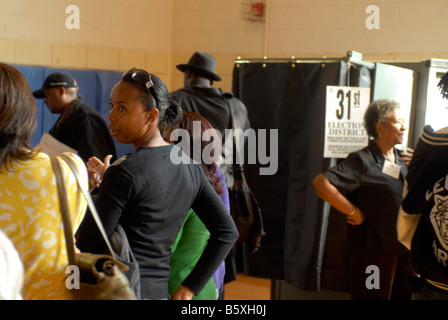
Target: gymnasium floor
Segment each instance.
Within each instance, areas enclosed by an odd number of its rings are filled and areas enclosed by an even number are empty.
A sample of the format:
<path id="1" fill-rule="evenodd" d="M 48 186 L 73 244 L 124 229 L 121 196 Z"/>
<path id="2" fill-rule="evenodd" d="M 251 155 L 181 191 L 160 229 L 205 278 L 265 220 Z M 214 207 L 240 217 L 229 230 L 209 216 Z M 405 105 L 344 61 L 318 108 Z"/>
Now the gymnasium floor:
<path id="1" fill-rule="evenodd" d="M 225 300 L 270 300 L 271 294 L 271 280 L 246 276 L 238 273 L 237 280 L 231 282 L 225 285 L 224 296 Z"/>

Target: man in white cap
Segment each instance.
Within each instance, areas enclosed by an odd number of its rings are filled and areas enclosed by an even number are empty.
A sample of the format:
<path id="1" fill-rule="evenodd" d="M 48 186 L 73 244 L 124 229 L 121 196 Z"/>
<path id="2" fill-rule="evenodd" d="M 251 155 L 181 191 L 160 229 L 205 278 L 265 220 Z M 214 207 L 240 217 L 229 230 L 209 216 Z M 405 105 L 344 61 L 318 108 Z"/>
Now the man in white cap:
<path id="1" fill-rule="evenodd" d="M 42 88 L 33 92 L 34 97 L 40 99 L 45 99 L 44 101 L 51 113 L 60 114 L 60 116 L 49 132 L 54 138 L 76 150 L 81 158 L 86 162 L 90 157 L 95 156 L 102 160 L 109 155 L 116 161 L 116 148 L 107 125 L 102 115 L 90 106 L 82 102 L 80 97 L 78 97 L 78 86 L 76 81 L 69 73 L 63 72 L 56 72 L 49 75 L 44 82 Z"/>

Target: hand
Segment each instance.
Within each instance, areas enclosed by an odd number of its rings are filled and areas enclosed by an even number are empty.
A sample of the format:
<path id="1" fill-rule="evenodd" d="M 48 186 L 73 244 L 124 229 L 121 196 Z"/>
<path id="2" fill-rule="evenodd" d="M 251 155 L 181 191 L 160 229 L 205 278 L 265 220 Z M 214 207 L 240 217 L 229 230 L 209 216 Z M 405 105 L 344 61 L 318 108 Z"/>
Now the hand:
<path id="1" fill-rule="evenodd" d="M 180 286 L 173 294 L 170 298 L 172 300 L 192 300 L 193 296 L 194 296 L 194 292 L 189 289 L 188 287 L 181 285 Z"/>
<path id="2" fill-rule="evenodd" d="M 76 245 L 76 239 L 77 238 L 73 237 L 74 243 L 74 249 L 75 253 L 81 253 L 81 252 L 77 246 Z"/>
<path id="3" fill-rule="evenodd" d="M 406 151 L 404 151 L 400 152 L 400 157 L 406 165 L 410 165 L 409 164 L 412 159 L 414 152 L 414 150 L 410 148 L 407 148 Z"/>
<path id="4" fill-rule="evenodd" d="M 112 157 L 112 155 L 107 155 L 104 159 L 104 163 L 96 157 L 94 156 L 90 158 L 87 162 L 87 168 L 93 170 L 100 175 L 100 179 L 102 179 L 105 172 L 110 165 L 110 160 Z"/>
<path id="5" fill-rule="evenodd" d="M 87 168 L 89 176 L 89 191 L 91 191 L 99 186 L 105 172 L 110 165 L 110 160 L 112 157 L 112 155 L 107 155 L 104 159 L 104 163 L 100 161 L 97 157 L 91 157 L 87 162 Z"/>
<path id="6" fill-rule="evenodd" d="M 91 191 L 99 186 L 101 182 L 100 176 L 95 170 L 88 168 L 87 167 L 89 178 L 89 189 L 90 193 Z"/>
<path id="7" fill-rule="evenodd" d="M 363 223 L 365 219 L 365 216 L 361 210 L 357 207 L 356 208 L 355 214 L 347 216 L 347 223 L 351 225 L 359 225 Z"/>

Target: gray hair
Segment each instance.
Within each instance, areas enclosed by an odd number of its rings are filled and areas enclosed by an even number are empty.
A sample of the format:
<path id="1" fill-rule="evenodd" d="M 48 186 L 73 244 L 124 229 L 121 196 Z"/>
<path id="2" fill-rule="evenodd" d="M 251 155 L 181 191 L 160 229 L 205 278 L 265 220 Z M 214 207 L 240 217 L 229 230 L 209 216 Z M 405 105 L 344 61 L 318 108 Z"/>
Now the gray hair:
<path id="1" fill-rule="evenodd" d="M 380 99 L 370 103 L 364 115 L 364 125 L 369 135 L 374 138 L 377 138 L 376 127 L 375 127 L 377 123 L 384 123 L 390 118 L 393 111 L 400 108 L 400 104 L 396 101 L 391 99 Z"/>

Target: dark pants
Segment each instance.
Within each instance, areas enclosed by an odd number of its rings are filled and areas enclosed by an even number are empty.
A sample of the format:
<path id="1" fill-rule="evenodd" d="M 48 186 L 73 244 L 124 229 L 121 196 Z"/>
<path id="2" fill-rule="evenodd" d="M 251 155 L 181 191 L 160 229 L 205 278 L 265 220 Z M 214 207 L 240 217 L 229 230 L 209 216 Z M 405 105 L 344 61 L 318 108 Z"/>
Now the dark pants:
<path id="1" fill-rule="evenodd" d="M 354 300 L 410 300 L 412 293 L 407 284 L 407 279 L 415 275 L 410 262 L 409 256 L 401 256 L 394 254 L 386 254 L 369 251 L 361 247 L 357 247 L 350 250 L 350 286 L 351 298 Z M 371 287 L 374 282 L 377 286 Z"/>

